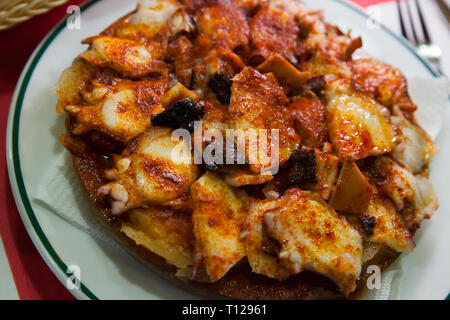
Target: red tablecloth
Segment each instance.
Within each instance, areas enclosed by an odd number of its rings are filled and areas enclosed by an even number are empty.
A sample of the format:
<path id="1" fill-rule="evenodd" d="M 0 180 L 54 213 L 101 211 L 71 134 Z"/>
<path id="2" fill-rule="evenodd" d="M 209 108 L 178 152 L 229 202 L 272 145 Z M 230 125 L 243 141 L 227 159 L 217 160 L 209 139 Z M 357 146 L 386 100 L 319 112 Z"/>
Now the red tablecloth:
<path id="1" fill-rule="evenodd" d="M 6 167 L 6 159 L 4 155 L 0 160 L 0 231 L 20 299 L 74 299 L 69 292 L 56 278 L 39 255 L 28 235 L 21 220 L 12 195 Z M 21 71 L 31 53 L 45 35 L 60 19 L 66 15 L 66 9 L 68 5 L 84 3 L 84 0 L 72 0 L 67 4 L 57 8 L 43 15 L 34 18 L 12 29 L 0 32 L 0 121 L 2 128 L 0 135 L 0 149 L 5 151 L 6 131 L 6 125 L 10 103 L 15 86 Z M 352 0 L 356 3 L 365 6 L 383 2 L 388 0 Z"/>

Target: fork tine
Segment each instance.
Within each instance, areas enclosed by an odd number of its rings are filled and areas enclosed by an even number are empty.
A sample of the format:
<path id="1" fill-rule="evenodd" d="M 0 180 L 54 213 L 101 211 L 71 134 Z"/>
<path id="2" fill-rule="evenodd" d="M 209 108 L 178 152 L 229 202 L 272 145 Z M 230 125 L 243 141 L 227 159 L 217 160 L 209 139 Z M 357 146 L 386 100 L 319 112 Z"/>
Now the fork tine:
<path id="1" fill-rule="evenodd" d="M 411 27 L 412 33 L 414 40 L 415 45 L 420 44 L 420 42 L 417 35 L 415 28 L 414 20 L 413 17 L 411 9 L 410 2 L 409 0 L 406 0 L 407 10 L 409 16 L 409 20 Z"/>
<path id="2" fill-rule="evenodd" d="M 402 34 L 405 39 L 409 40 L 409 39 L 408 35 L 406 31 L 404 18 L 401 7 L 400 0 L 399 0 L 395 2 L 397 2 L 397 6 L 400 23 L 401 29 Z"/>
<path id="3" fill-rule="evenodd" d="M 425 41 L 426 45 L 427 44 L 431 43 L 431 39 L 429 35 L 428 29 L 425 22 L 424 16 L 423 16 L 421 7 L 418 0 L 415 0 L 415 2 L 418 12 L 419 18 L 421 25 L 423 34 Z"/>

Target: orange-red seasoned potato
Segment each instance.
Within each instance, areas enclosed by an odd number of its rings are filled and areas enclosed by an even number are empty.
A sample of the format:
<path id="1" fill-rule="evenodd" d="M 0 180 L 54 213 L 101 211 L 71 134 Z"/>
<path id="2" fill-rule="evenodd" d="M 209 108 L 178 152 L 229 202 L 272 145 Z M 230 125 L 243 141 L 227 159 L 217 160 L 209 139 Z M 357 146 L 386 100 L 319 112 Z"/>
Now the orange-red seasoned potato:
<path id="1" fill-rule="evenodd" d="M 217 281 L 227 273 L 229 269 L 245 256 L 244 244 L 241 238 L 241 230 L 244 226 L 246 212 L 244 209 L 243 201 L 239 195 L 238 191 L 229 186 L 218 176 L 212 173 L 206 173 L 191 186 L 191 193 L 193 201 L 193 213 L 192 218 L 194 234 L 197 242 L 197 250 L 203 257 L 208 275 L 212 281 Z"/>
<path id="2" fill-rule="evenodd" d="M 332 83 L 327 91 L 328 97 L 328 131 L 334 147 L 341 159 L 350 160 L 355 160 L 362 159 L 368 156 L 380 155 L 392 151 L 394 148 L 398 139 L 396 131 L 390 120 L 390 114 L 389 110 L 378 103 L 372 98 L 349 88 L 345 81 L 337 80 Z"/>
<path id="3" fill-rule="evenodd" d="M 167 207 L 153 206 L 146 208 L 131 209 L 128 215 L 129 219 L 121 225 L 121 231 L 130 238 L 135 241 L 137 245 L 140 245 L 164 258 L 169 263 L 179 268 L 183 269 L 192 266 L 193 262 L 193 247 L 194 237 L 192 231 L 192 223 L 189 216 L 181 212 L 177 212 Z"/>
<path id="4" fill-rule="evenodd" d="M 336 209 L 341 211 L 359 214 L 363 213 L 366 210 L 372 195 L 372 188 L 366 178 L 361 172 L 355 163 L 351 161 L 345 161 L 343 165 L 336 185 L 330 199 L 329 204 Z"/>
<path id="5" fill-rule="evenodd" d="M 304 72 L 300 71 L 296 68 L 287 60 L 277 53 L 272 55 L 256 68 L 260 73 L 273 73 L 279 82 L 282 86 L 286 87 L 287 91 L 295 91 L 301 89 L 304 84 L 309 80 L 311 76 L 311 72 Z"/>
<path id="6" fill-rule="evenodd" d="M 393 204 L 390 200 L 381 196 L 374 192 L 371 199 L 364 218 L 362 219 L 373 219 L 373 226 L 366 231 L 369 241 L 380 244 L 384 244 L 399 252 L 408 251 L 412 251 L 415 246 L 412 236 L 405 223 Z"/>

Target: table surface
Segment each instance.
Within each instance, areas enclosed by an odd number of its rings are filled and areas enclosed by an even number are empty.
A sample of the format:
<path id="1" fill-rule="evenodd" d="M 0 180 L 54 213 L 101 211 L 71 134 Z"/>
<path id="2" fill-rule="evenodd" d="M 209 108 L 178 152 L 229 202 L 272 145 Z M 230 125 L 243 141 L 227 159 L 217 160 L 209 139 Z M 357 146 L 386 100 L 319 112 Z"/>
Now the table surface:
<path id="1" fill-rule="evenodd" d="M 74 299 L 68 290 L 60 283 L 47 266 L 33 245 L 23 225 L 13 199 L 6 167 L 6 160 L 4 156 L 0 160 L 0 286 L 0 299 Z M 6 133 L 6 126 L 11 98 L 17 81 L 24 65 L 34 49 L 51 28 L 62 18 L 66 15 L 66 10 L 69 5 L 80 5 L 84 0 L 73 0 L 40 16 L 35 17 L 28 21 L 9 30 L 0 32 L 0 95 L 0 122 L 3 128 L 0 132 L 0 149 L 5 151 Z M 443 50 L 442 66 L 445 74 L 450 75 L 450 38 L 449 25 L 434 2 L 429 0 L 422 0 L 421 3 L 429 30 L 434 40 Z M 366 8 L 373 5 L 377 5 L 378 11 L 377 16 L 380 22 L 398 34 L 400 29 L 395 3 L 389 0 L 352 0 L 356 3 Z"/>

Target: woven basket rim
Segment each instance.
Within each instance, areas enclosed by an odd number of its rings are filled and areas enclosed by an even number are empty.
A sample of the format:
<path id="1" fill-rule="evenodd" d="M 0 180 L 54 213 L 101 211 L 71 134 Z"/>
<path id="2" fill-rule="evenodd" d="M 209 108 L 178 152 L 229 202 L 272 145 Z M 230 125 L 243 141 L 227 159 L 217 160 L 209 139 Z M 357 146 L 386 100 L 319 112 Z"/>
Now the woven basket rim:
<path id="1" fill-rule="evenodd" d="M 2 1 L 0 4 L 0 31 L 10 28 L 35 16 L 45 13 L 54 8 L 68 2 L 68 0 L 11 0 L 7 1 Z"/>

